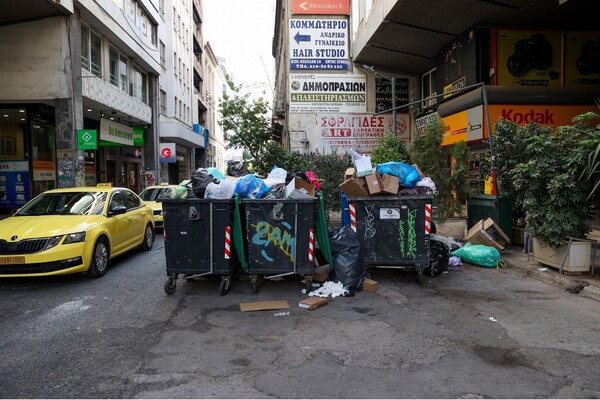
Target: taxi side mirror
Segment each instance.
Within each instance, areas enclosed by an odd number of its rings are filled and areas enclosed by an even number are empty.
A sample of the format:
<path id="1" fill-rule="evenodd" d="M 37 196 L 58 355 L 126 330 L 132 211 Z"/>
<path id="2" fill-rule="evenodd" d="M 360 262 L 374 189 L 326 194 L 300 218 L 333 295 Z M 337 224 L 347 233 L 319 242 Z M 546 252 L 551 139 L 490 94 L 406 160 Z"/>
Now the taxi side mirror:
<path id="1" fill-rule="evenodd" d="M 116 206 L 111 208 L 109 214 L 110 215 L 117 215 L 125 213 L 127 211 L 127 207 L 123 205 L 118 205 Z"/>

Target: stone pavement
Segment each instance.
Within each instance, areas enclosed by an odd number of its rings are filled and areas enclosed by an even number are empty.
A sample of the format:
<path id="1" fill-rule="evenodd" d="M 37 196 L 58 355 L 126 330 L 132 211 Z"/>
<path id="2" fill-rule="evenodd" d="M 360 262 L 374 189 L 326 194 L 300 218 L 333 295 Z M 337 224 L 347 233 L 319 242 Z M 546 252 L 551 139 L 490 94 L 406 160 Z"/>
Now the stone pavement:
<path id="1" fill-rule="evenodd" d="M 558 286 L 574 294 L 600 301 L 600 264 L 598 258 L 600 251 L 597 251 L 596 257 L 595 268 L 593 276 L 589 272 L 576 275 L 565 273 L 561 274 L 558 269 L 549 266 L 543 265 L 534 260 L 533 256 L 529 256 L 523 252 L 521 247 L 511 246 L 501 252 L 502 260 L 506 263 L 508 268 L 515 268 L 520 270 L 527 276 L 537 279 L 546 283 Z"/>

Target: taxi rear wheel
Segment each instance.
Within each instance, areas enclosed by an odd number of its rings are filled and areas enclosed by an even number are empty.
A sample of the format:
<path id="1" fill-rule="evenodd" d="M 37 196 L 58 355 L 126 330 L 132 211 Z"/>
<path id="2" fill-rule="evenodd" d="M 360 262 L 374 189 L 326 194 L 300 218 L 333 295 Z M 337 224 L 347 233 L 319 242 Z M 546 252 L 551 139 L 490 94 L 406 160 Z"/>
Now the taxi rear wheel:
<path id="1" fill-rule="evenodd" d="M 109 254 L 107 245 L 105 239 L 99 238 L 96 242 L 94 246 L 90 267 L 88 270 L 88 277 L 101 277 L 106 273 L 108 265 Z"/>
<path id="2" fill-rule="evenodd" d="M 147 224 L 144 234 L 144 238 L 143 242 L 141 246 L 141 250 L 146 251 L 150 250 L 152 247 L 155 239 L 154 235 L 154 231 L 151 225 L 152 224 Z"/>

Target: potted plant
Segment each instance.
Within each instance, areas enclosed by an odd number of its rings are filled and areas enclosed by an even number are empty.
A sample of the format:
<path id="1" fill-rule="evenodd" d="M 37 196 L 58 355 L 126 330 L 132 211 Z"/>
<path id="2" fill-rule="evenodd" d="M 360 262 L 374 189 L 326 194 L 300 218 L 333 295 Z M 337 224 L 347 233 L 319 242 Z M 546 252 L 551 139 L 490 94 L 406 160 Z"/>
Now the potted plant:
<path id="1" fill-rule="evenodd" d="M 587 113 L 573 118 L 573 125 L 561 126 L 555 129 L 533 123 L 523 126 L 502 119 L 497 122 L 493 139 L 495 144 L 498 176 L 502 188 L 510 191 L 518 207 L 526 212 L 526 232 L 533 237 L 533 255 L 537 262 L 557 267 L 564 266 L 567 271 L 589 271 L 591 252 L 591 241 L 586 241 L 586 236 L 590 231 L 590 203 L 589 198 L 593 185 L 591 181 L 582 178 L 590 155 L 596 148 L 600 139 L 600 130 L 588 123 L 599 115 L 593 113 Z M 576 257 L 565 258 L 566 243 L 571 238 L 574 248 L 581 244 L 581 251 L 590 252 L 581 256 L 577 256 L 577 251 L 569 250 Z M 583 265 L 570 265 L 573 263 L 583 263 Z"/>

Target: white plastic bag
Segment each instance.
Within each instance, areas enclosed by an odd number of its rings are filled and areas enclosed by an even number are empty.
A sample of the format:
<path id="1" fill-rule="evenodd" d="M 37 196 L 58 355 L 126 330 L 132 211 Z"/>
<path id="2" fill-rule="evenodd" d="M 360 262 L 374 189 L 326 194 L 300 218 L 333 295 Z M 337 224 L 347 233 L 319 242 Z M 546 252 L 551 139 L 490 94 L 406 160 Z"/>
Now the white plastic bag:
<path id="1" fill-rule="evenodd" d="M 436 190 L 436 186 L 432 179 L 429 177 L 425 177 L 416 183 L 416 186 L 421 186 L 430 188 L 434 193 Z"/>
<path id="2" fill-rule="evenodd" d="M 207 185 L 206 190 L 204 196 L 205 199 L 228 199 L 233 197 L 235 188 L 235 183 L 231 182 L 227 180 L 222 180 L 217 183 L 212 182 Z"/>
<path id="3" fill-rule="evenodd" d="M 268 175 L 264 180 L 264 182 L 267 187 L 272 188 L 277 185 L 286 183 L 287 172 L 284 168 L 274 167 Z"/>

